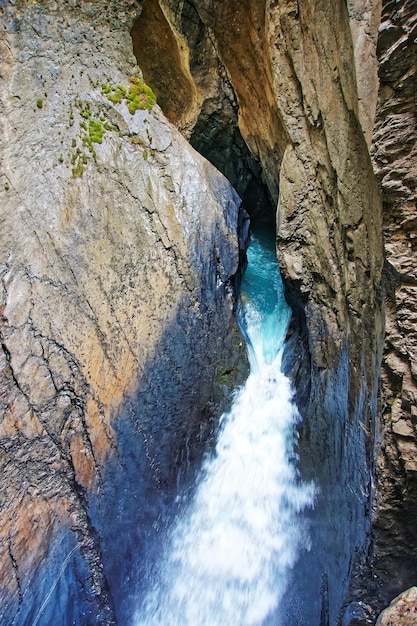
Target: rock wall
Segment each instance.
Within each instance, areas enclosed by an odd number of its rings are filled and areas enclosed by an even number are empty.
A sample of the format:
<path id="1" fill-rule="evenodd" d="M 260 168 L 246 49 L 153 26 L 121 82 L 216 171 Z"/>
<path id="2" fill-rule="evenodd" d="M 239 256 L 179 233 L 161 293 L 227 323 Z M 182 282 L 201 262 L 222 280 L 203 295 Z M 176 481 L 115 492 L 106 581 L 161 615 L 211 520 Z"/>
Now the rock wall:
<path id="1" fill-rule="evenodd" d="M 414 584 L 417 565 L 417 533 L 415 523 L 417 511 L 417 369 L 417 316 L 416 213 L 417 151 L 415 137 L 416 130 L 417 22 L 417 10 L 414 2 L 404 0 L 397 3 L 384 1 L 378 40 L 379 77 L 380 83 L 377 112 L 372 149 L 373 162 L 383 194 L 383 221 L 386 255 L 385 281 L 386 285 L 386 338 L 382 370 L 382 403 L 383 434 L 378 462 L 378 500 L 375 512 L 374 553 L 373 576 L 377 583 L 366 600 L 380 609 L 402 590 Z"/>
<path id="2" fill-rule="evenodd" d="M 380 285 L 383 256 L 380 195 L 373 171 L 366 139 L 372 117 L 372 106 L 358 106 L 362 85 L 359 62 L 364 45 L 376 44 L 378 3 L 368 9 L 373 16 L 368 38 L 361 44 L 356 28 L 357 14 L 350 13 L 345 3 L 271 2 L 270 39 L 276 99 L 290 139 L 285 151 L 280 172 L 280 200 L 278 214 L 278 257 L 290 285 L 292 299 L 302 303 L 305 319 L 308 350 L 311 358 L 311 388 L 300 444 L 301 466 L 306 475 L 316 479 L 320 492 L 312 521 L 313 550 L 308 554 L 295 582 L 307 609 L 322 596 L 315 613 L 311 608 L 312 623 L 335 624 L 345 596 L 356 555 L 366 552 L 373 492 L 373 450 L 378 402 L 378 380 L 383 338 L 383 319 Z M 374 61 L 372 67 L 375 75 L 378 67 Z"/>
<path id="3" fill-rule="evenodd" d="M 141 523 L 147 514 L 147 490 L 152 488 L 166 499 L 189 443 L 196 457 L 211 425 L 213 400 L 220 401 L 223 387 L 215 383 L 243 352 L 234 324 L 232 280 L 239 265 L 239 199 L 229 183 L 181 137 L 153 103 L 153 95 L 143 84 L 133 55 L 129 30 L 140 9 L 136 2 L 44 2 L 0 3 L 0 247 L 0 346 L 1 394 L 0 451 L 1 470 L 0 575 L 2 581 L 0 621 L 5 624 L 48 623 L 81 624 L 125 623 L 123 605 L 135 591 L 132 569 L 143 545 Z"/>
<path id="4" fill-rule="evenodd" d="M 416 173 L 417 151 L 415 142 L 417 51 L 415 43 L 417 12 L 412 3 L 404 1 L 394 5 L 387 2 L 384 7 L 378 43 L 380 86 L 377 120 L 375 127 L 373 146 L 373 159 L 383 193 L 385 245 L 388 263 L 387 272 L 391 280 L 387 300 L 387 338 L 383 364 L 384 406 L 384 417 L 388 452 L 397 473 L 409 473 L 410 479 L 417 470 L 414 423 L 416 416 L 416 351 L 417 339 L 415 326 L 417 277 L 415 264 L 416 256 Z"/>
<path id="5" fill-rule="evenodd" d="M 274 219 L 278 193 L 277 171 L 285 145 L 285 131 L 280 123 L 272 88 L 272 78 L 265 32 L 265 4 L 249 1 L 237 3 L 192 2 L 186 3 L 176 0 L 144 0 L 143 12 L 132 31 L 134 50 L 146 78 L 155 90 L 167 115 L 198 150 L 219 168 L 235 186 L 252 215 L 265 213 L 266 206 L 270 219 Z M 150 32 L 152 36 L 148 46 L 145 34 Z M 170 71 L 165 70 L 169 58 Z"/>

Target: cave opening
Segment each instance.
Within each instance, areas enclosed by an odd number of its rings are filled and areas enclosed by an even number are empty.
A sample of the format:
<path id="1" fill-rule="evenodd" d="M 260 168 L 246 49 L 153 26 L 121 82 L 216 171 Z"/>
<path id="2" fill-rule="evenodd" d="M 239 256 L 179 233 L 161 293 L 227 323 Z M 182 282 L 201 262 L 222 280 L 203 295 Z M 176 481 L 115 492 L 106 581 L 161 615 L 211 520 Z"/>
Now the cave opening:
<path id="1" fill-rule="evenodd" d="M 141 14 L 131 30 L 134 53 L 146 83 L 150 85 L 156 95 L 158 103 L 168 120 L 173 123 L 194 148 L 220 171 L 230 182 L 242 200 L 243 206 L 252 220 L 261 221 L 275 229 L 277 199 L 277 189 L 271 189 L 267 182 L 262 162 L 256 151 L 250 149 L 241 132 L 241 109 L 239 98 L 226 70 L 213 47 L 207 26 L 202 20 L 193 3 L 184 3 L 180 14 L 174 14 L 168 7 L 156 0 L 144 0 Z"/>

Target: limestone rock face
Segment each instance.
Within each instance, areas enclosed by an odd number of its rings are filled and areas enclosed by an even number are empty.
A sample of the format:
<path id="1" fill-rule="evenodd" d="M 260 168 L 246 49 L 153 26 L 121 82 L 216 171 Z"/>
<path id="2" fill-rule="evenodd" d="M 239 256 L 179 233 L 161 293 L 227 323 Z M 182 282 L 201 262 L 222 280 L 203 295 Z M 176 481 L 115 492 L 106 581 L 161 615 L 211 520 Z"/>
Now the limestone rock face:
<path id="1" fill-rule="evenodd" d="M 232 278 L 239 266 L 238 223 L 239 199 L 229 183 L 185 141 L 150 100 L 149 90 L 142 95 L 143 110 L 129 100 L 133 87 L 142 85 L 128 31 L 138 11 L 137 2 L 79 3 L 46 2 L 1 4 L 0 27 L 0 277 L 0 401 L 1 525 L 0 530 L 0 623 L 52 623 L 58 610 L 64 623 L 113 624 L 123 600 L 128 595 L 123 586 L 132 565 L 131 543 L 140 546 L 140 521 L 146 514 L 146 490 L 150 485 L 164 493 L 174 478 L 186 441 L 194 442 L 195 455 L 212 416 L 213 379 L 240 349 L 234 338 Z"/>
<path id="2" fill-rule="evenodd" d="M 380 602 L 381 607 L 403 589 L 414 584 L 417 564 L 417 533 L 415 523 L 417 511 L 417 329 L 416 196 L 417 185 L 416 108 L 417 52 L 416 40 L 417 14 L 415 2 L 403 0 L 395 3 L 384 1 L 378 40 L 379 75 L 380 83 L 372 149 L 373 162 L 383 193 L 383 223 L 387 263 L 385 272 L 387 288 L 386 309 L 386 336 L 382 372 L 382 406 L 384 435 L 378 461 L 379 505 L 376 511 L 374 573 L 384 594 Z M 380 592 L 377 588 L 374 593 L 377 597 Z"/>
<path id="3" fill-rule="evenodd" d="M 377 49 L 378 33 L 381 18 L 382 0 L 348 0 L 349 19 L 352 35 L 352 41 L 354 48 L 355 66 L 357 83 L 359 118 L 368 146 L 371 144 L 378 97 L 378 90 L 379 86 Z"/>
<path id="4" fill-rule="evenodd" d="M 417 472 L 417 447 L 407 452 L 405 448 L 406 440 L 415 439 L 416 433 L 413 428 L 416 416 L 417 392 L 416 380 L 417 344 L 417 332 L 415 327 L 417 283 L 416 256 L 416 203 L 417 149 L 415 139 L 415 86 L 417 70 L 417 54 L 415 40 L 417 21 L 417 12 L 413 3 L 404 1 L 393 7 L 389 3 L 384 7 L 378 45 L 381 82 L 377 121 L 375 128 L 373 155 L 376 169 L 382 186 L 384 201 L 384 226 L 387 256 L 392 279 L 387 320 L 387 335 L 383 369 L 384 373 L 385 418 L 388 444 L 397 448 L 397 471 L 413 474 Z"/>
<path id="5" fill-rule="evenodd" d="M 278 210 L 278 259 L 291 287 L 292 300 L 302 303 L 306 320 L 307 341 L 311 362 L 311 389 L 300 445 L 302 467 L 306 475 L 318 477 L 321 491 L 314 516 L 317 532 L 312 539 L 324 548 L 320 556 L 310 553 L 298 583 L 300 590 L 315 575 L 322 582 L 316 581 L 316 594 L 323 598 L 318 623 L 336 623 L 351 572 L 352 546 L 360 551 L 366 545 L 372 496 L 371 476 L 378 395 L 378 378 L 383 339 L 383 318 L 379 290 L 383 260 L 381 201 L 366 142 L 366 129 L 372 119 L 372 110 L 359 107 L 360 75 L 355 64 L 361 56 L 358 36 L 352 37 L 352 18 L 344 3 L 289 2 L 270 3 L 270 43 L 276 100 L 290 139 L 284 153 L 280 174 L 280 200 Z M 326 560 L 326 546 L 330 554 L 338 554 L 338 560 Z M 311 596 L 305 604 L 315 602 Z M 376 15 L 370 20 L 376 26 Z"/>

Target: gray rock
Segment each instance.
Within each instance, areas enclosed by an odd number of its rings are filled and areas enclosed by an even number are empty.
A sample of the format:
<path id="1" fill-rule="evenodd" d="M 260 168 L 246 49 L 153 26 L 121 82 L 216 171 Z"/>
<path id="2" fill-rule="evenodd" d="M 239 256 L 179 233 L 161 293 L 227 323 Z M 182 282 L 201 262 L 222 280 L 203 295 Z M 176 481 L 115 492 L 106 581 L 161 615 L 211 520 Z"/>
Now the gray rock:
<path id="1" fill-rule="evenodd" d="M 107 91 L 122 86 L 129 92 L 132 74 L 140 81 L 128 34 L 129 1 L 119 23 L 104 1 L 101 8 L 81 2 L 81 9 L 65 9 L 58 3 L 28 4 L 20 9 L 19 33 L 11 25 L 15 18 L 12 9 L 3 14 L 0 47 L 0 206 L 1 224 L 0 250 L 1 488 L 0 574 L 3 582 L 0 603 L 1 623 L 52 623 L 57 610 L 68 623 L 113 623 L 122 603 L 120 594 L 141 549 L 140 526 L 146 513 L 146 492 L 151 484 L 166 498 L 176 477 L 186 445 L 195 440 L 194 457 L 213 426 L 212 421 L 225 390 L 215 382 L 217 373 L 245 358 L 235 325 L 232 280 L 239 263 L 239 198 L 225 178 L 191 148 L 155 105 L 152 110 L 128 112 L 125 97 L 119 104 L 110 102 Z"/>

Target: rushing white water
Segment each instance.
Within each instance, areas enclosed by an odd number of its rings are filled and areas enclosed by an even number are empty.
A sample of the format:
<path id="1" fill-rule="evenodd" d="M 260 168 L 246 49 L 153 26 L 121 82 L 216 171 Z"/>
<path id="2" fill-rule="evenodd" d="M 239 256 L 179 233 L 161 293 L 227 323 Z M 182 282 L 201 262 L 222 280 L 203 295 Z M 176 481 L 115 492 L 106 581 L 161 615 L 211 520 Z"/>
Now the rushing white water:
<path id="1" fill-rule="evenodd" d="M 230 414 L 223 416 L 215 453 L 206 459 L 194 497 L 175 524 L 160 562 L 159 572 L 135 617 L 134 626 L 252 626 L 266 624 L 269 616 L 274 615 L 274 624 L 279 624 L 279 603 L 284 593 L 289 570 L 294 566 L 301 546 L 308 547 L 300 513 L 306 507 L 312 505 L 314 494 L 313 486 L 301 484 L 296 469 L 296 456 L 294 452 L 295 427 L 299 414 L 293 404 L 290 382 L 281 371 L 281 355 L 290 313 L 284 297 L 273 245 L 266 245 L 261 237 L 253 237 L 248 254 L 249 263 L 242 286 L 241 307 L 241 325 L 248 342 L 251 370 L 245 386 L 237 392 Z"/>

